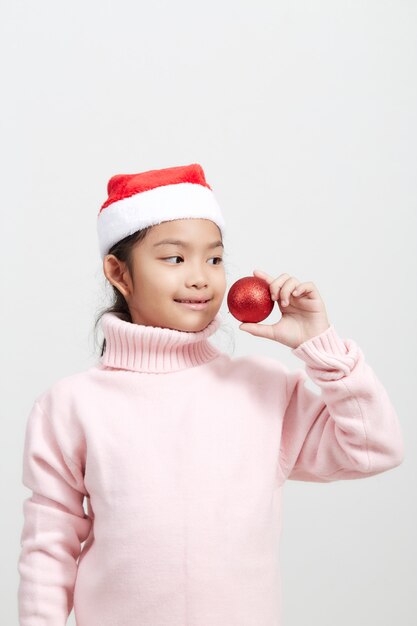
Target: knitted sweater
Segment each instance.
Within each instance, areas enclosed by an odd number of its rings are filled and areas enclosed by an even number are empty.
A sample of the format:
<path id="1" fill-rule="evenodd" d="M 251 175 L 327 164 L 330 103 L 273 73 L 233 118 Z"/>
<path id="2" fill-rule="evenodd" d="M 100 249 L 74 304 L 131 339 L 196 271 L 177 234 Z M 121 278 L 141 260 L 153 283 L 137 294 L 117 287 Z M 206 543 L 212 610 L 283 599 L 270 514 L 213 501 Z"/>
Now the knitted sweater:
<path id="1" fill-rule="evenodd" d="M 302 360 L 309 377 L 321 388 L 317 394 L 305 387 L 305 368 L 292 371 L 273 358 L 260 356 L 229 357 L 207 340 L 222 323 L 220 312 L 203 331 L 191 332 L 128 323 L 111 312 L 102 317 L 102 328 L 107 344 L 105 353 L 92 368 L 61 379 L 36 398 L 27 420 L 23 461 L 23 484 L 33 492 L 23 503 L 24 521 L 18 567 L 20 578 L 18 597 L 20 626 L 64 626 L 73 607 L 77 626 L 279 626 L 281 622 L 281 584 L 279 560 L 283 486 L 286 480 L 323 482 L 365 478 L 397 467 L 403 461 L 404 451 L 400 422 L 385 390 L 354 340 L 340 338 L 333 325 L 291 351 Z"/>

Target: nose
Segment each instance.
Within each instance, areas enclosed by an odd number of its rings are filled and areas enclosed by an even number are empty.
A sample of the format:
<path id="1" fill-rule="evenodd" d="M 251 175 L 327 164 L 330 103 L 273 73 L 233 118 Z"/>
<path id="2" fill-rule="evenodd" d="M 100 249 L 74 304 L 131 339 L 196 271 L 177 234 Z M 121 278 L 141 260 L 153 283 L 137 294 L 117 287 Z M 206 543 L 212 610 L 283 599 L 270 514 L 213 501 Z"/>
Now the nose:
<path id="1" fill-rule="evenodd" d="M 200 289 L 206 287 L 208 283 L 208 282 L 205 278 L 201 277 L 200 278 L 196 278 L 193 280 L 191 279 L 188 283 L 189 285 L 194 286 Z"/>
<path id="2" fill-rule="evenodd" d="M 187 285 L 190 286 L 190 285 L 195 286 L 199 288 L 203 288 L 208 285 L 208 280 L 205 272 L 201 265 L 197 263 L 190 270 L 188 276 Z"/>

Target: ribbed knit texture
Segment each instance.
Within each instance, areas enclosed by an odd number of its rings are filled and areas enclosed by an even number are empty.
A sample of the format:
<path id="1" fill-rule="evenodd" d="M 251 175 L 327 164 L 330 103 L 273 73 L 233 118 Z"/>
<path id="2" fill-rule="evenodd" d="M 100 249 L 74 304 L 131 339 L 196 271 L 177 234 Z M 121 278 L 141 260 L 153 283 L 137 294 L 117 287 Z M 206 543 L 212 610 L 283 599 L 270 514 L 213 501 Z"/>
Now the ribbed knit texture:
<path id="1" fill-rule="evenodd" d="M 219 350 L 208 341 L 209 337 L 218 329 L 222 321 L 220 312 L 216 316 L 206 328 L 196 333 L 135 324 L 124 321 L 114 314 L 107 313 L 102 316 L 102 326 L 104 335 L 106 339 L 106 350 L 101 360 L 102 364 L 110 367 L 141 372 L 166 373 L 205 363 L 218 356 Z"/>
<path id="2" fill-rule="evenodd" d="M 36 398 L 27 420 L 23 460 L 23 483 L 32 493 L 23 503 L 24 521 L 18 567 L 20 575 L 18 595 L 20 626 L 64 626 L 73 607 L 77 626 L 281 626 L 281 578 L 279 562 L 283 487 L 287 480 L 322 482 L 365 478 L 391 469 L 403 462 L 404 446 L 398 417 L 386 391 L 353 339 L 341 339 L 333 326 L 291 350 L 306 366 L 293 372 L 274 358 L 256 356 L 228 357 L 207 341 L 222 323 L 220 315 L 202 331 L 194 333 L 128 323 L 111 313 L 101 320 L 107 348 L 102 358 L 88 370 L 60 379 Z M 308 374 L 321 391 L 315 394 L 304 385 Z"/>

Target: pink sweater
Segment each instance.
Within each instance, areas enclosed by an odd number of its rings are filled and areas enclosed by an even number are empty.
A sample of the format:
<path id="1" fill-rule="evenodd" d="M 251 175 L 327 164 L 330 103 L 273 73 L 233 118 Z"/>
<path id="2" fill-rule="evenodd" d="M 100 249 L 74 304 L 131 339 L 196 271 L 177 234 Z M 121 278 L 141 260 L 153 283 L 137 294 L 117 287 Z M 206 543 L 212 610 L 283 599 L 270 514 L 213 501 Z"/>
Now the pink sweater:
<path id="1" fill-rule="evenodd" d="M 23 484 L 33 492 L 23 503 L 24 520 L 18 569 L 20 574 L 18 597 L 20 626 L 64 626 L 73 606 L 78 626 L 280 626 L 281 614 L 281 589 L 279 555 L 283 485 L 287 479 L 320 482 L 365 478 L 397 467 L 404 458 L 403 438 L 397 415 L 384 388 L 353 340 L 340 338 L 332 326 L 291 351 L 305 363 L 306 372 L 320 388 L 321 395 L 306 388 L 304 368 L 292 371 L 276 360 L 259 356 L 232 358 L 207 341 L 223 322 L 220 313 L 204 330 L 194 333 L 127 323 L 109 312 L 101 320 L 108 347 L 96 366 L 59 380 L 37 398 L 27 420 L 23 464 Z"/>

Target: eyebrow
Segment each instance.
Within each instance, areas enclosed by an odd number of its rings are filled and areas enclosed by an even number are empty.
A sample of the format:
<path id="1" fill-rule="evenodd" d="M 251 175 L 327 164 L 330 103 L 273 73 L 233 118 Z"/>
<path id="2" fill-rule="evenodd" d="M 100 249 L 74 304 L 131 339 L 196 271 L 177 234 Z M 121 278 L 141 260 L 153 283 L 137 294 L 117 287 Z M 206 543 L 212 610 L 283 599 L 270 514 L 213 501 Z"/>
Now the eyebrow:
<path id="1" fill-rule="evenodd" d="M 154 247 L 159 246 L 164 244 L 168 244 L 180 246 L 187 248 L 191 247 L 189 243 L 186 242 L 181 240 L 171 239 L 164 239 L 154 244 Z M 219 240 L 207 245 L 207 248 L 210 249 L 215 248 L 220 246 L 224 248 L 223 242 Z"/>

